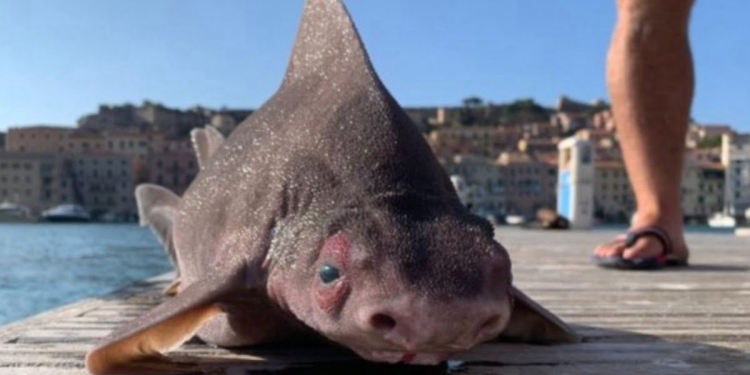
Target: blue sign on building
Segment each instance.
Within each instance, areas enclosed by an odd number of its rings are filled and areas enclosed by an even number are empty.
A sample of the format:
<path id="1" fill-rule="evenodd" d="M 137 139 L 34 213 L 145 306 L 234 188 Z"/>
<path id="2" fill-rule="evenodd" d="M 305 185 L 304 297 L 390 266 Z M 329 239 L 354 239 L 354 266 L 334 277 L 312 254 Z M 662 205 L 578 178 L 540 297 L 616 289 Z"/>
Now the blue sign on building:
<path id="1" fill-rule="evenodd" d="M 567 218 L 572 217 L 573 213 L 571 204 L 572 198 L 572 185 L 571 170 L 559 170 L 559 181 L 557 199 L 557 210 L 559 214 Z"/>

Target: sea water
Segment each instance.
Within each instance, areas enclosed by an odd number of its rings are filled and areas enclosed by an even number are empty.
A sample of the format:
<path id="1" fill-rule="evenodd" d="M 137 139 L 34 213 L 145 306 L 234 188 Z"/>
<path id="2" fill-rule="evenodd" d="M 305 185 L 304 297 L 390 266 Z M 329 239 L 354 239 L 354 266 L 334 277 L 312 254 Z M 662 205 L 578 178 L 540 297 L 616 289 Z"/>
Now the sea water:
<path id="1" fill-rule="evenodd" d="M 89 297 L 93 297 L 125 286 L 133 282 L 169 271 L 171 266 L 165 252 L 160 246 L 149 229 L 132 224 L 0 224 L 0 324 L 8 323 L 56 307 Z"/>
<path id="2" fill-rule="evenodd" d="M 171 267 L 165 252 L 157 242 L 149 229 L 130 224 L 0 224 L 0 325 L 85 298 L 94 297 L 125 286 L 133 282 L 169 271 Z M 687 232 L 708 233 L 724 233 L 731 234 L 731 230 L 696 226 L 687 228 Z M 599 226 L 594 230 L 625 231 L 626 225 Z"/>

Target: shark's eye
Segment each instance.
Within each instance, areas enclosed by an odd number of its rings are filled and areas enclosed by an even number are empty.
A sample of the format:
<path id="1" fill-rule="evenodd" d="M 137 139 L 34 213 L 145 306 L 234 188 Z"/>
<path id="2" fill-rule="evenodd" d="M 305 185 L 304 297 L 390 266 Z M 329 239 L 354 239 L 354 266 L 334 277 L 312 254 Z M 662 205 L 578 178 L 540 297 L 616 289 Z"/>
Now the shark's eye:
<path id="1" fill-rule="evenodd" d="M 332 282 L 339 278 L 340 276 L 339 270 L 335 267 L 327 264 L 325 264 L 320 267 L 319 272 L 319 276 L 321 280 L 325 285 Z"/>

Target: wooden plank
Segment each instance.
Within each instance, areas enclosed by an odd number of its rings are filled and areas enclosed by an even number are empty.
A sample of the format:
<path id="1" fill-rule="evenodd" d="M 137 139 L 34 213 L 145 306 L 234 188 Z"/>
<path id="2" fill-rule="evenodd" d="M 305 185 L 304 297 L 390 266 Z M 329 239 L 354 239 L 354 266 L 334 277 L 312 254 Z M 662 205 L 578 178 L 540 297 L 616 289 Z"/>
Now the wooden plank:
<path id="1" fill-rule="evenodd" d="M 588 254 L 597 244 L 611 238 L 615 232 L 602 231 L 580 232 L 550 232 L 498 229 L 498 237 L 510 249 L 516 285 L 571 324 L 584 339 L 582 344 L 554 346 L 487 343 L 457 357 L 450 365 L 462 374 L 671 374 L 750 374 L 750 268 L 750 241 L 735 237 L 711 235 L 689 235 L 692 268 L 656 272 L 616 272 L 597 269 L 588 263 Z M 171 275 L 163 275 L 101 297 L 86 300 L 41 314 L 0 328 L 0 374 L 84 374 L 83 361 L 86 352 L 95 342 L 113 329 L 148 310 L 162 300 L 161 291 L 171 279 Z M 169 355 L 178 362 L 195 364 L 184 373 L 207 374 L 241 374 L 272 373 L 292 368 L 304 371 L 347 373 L 446 373 L 446 365 L 436 367 L 384 366 L 363 362 L 347 351 L 326 345 L 260 347 L 231 351 L 190 342 Z"/>

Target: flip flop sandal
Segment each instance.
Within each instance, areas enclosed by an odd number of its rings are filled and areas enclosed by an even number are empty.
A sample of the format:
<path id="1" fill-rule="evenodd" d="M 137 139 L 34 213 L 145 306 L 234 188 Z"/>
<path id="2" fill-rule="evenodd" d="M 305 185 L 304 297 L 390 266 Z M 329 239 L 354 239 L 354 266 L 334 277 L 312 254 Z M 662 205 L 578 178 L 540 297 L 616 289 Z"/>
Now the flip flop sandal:
<path id="1" fill-rule="evenodd" d="M 662 253 L 654 257 L 625 259 L 620 256 L 608 257 L 599 256 L 595 254 L 591 256 L 591 261 L 596 265 L 603 268 L 627 270 L 649 270 L 660 269 L 666 266 L 687 266 L 687 259 L 682 259 L 674 256 L 671 240 L 667 233 L 660 228 L 655 226 L 648 226 L 628 231 L 623 238 L 625 247 L 630 249 L 641 238 L 650 236 L 655 238 L 662 244 Z"/>

